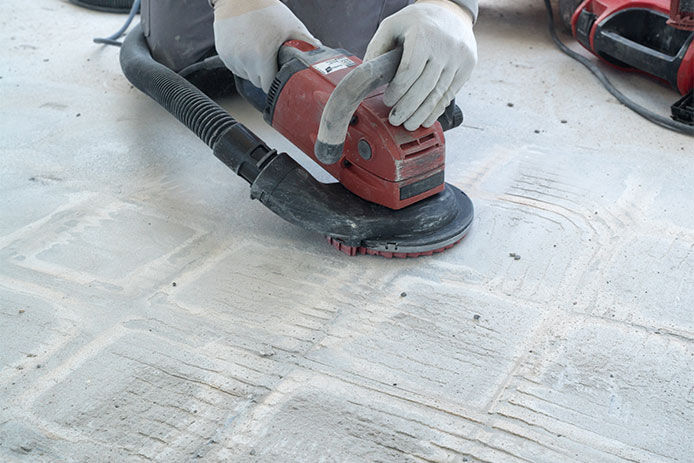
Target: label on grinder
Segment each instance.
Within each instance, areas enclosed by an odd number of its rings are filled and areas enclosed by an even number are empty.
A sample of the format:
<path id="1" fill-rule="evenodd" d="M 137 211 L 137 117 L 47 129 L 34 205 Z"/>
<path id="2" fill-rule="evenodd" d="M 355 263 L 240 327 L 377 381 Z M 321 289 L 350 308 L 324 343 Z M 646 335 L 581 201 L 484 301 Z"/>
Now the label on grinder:
<path id="1" fill-rule="evenodd" d="M 338 58 L 330 59 L 313 65 L 313 68 L 325 75 L 344 69 L 351 67 L 357 64 L 349 58 L 343 56 Z"/>

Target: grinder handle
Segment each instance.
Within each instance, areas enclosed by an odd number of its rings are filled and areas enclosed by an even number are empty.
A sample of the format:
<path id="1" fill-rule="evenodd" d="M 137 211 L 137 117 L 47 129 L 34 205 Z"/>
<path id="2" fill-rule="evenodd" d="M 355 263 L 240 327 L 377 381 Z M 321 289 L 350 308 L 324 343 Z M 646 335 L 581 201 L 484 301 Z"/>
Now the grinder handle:
<path id="1" fill-rule="evenodd" d="M 315 154 L 318 160 L 325 164 L 330 165 L 340 160 L 343 153 L 344 143 L 353 115 L 363 100 L 376 89 L 391 82 L 397 72 L 402 56 L 403 51 L 402 47 L 398 47 L 372 60 L 365 62 L 353 70 L 343 78 L 333 91 L 323 111 L 315 148 Z M 462 112 L 453 100 L 439 120 L 444 131 L 459 126 L 463 121 Z"/>
<path id="2" fill-rule="evenodd" d="M 392 81 L 397 71 L 403 52 L 402 47 L 398 47 L 372 60 L 365 62 L 353 70 L 342 79 L 332 93 L 323 111 L 315 148 L 315 155 L 322 163 L 330 165 L 338 161 L 342 156 L 344 143 L 352 116 L 366 96 L 378 88 Z"/>

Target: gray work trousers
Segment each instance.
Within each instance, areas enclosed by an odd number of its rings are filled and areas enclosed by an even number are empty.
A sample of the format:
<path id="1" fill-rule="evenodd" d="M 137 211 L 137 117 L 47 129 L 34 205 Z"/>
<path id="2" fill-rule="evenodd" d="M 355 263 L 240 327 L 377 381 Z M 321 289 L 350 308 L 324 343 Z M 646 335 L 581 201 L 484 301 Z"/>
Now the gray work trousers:
<path id="1" fill-rule="evenodd" d="M 144 32 L 153 55 L 158 61 L 176 71 L 214 54 L 213 11 L 207 0 L 142 0 L 142 20 Z M 383 19 L 413 2 L 413 0 L 282 0 L 306 26 L 312 34 L 326 45 L 335 48 L 343 48 L 361 56 L 365 53 L 366 47 Z"/>

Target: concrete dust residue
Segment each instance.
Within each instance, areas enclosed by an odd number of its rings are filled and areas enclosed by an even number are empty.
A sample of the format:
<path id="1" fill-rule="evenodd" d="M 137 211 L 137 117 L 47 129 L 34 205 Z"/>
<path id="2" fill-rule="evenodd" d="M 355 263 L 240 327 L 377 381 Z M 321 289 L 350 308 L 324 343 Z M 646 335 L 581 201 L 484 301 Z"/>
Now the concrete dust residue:
<path id="1" fill-rule="evenodd" d="M 614 102 L 587 71 L 557 51 L 547 36 L 542 2 L 499 0 L 483 1 L 477 29 L 481 62 L 457 99 L 466 116 L 465 126 L 447 134 L 447 180 L 469 193 L 478 217 L 465 241 L 445 254 L 411 261 L 345 257 L 326 245 L 323 238 L 284 222 L 249 197 L 248 186 L 216 160 L 205 145 L 121 77 L 117 49 L 95 46 L 89 39 L 119 27 L 124 16 L 93 13 L 61 0 L 7 0 L 0 40 L 4 51 L 0 73 L 0 462 L 100 461 L 215 462 L 402 461 L 500 463 L 690 462 L 694 453 L 694 218 L 691 203 L 694 169 L 690 139 L 653 126 Z M 224 102 L 230 112 L 272 146 L 302 158 L 296 149 L 265 125 L 260 114 L 236 97 Z M 640 76 L 614 76 L 618 84 L 665 115 L 676 94 Z"/>

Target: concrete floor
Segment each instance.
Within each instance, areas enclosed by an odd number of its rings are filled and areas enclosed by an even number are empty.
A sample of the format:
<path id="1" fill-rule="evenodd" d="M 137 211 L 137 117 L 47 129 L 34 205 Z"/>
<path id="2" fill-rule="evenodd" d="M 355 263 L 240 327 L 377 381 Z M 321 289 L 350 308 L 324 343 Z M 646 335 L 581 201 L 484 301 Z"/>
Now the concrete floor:
<path id="1" fill-rule="evenodd" d="M 461 245 L 437 257 L 404 261 L 342 256 L 313 234 L 284 223 L 248 197 L 248 187 L 220 164 L 200 141 L 125 81 L 119 71 L 116 49 L 94 46 L 89 38 L 115 29 L 124 18 L 84 11 L 59 0 L 5 0 L 0 35 L 0 461 L 212 461 L 649 462 L 694 462 L 694 285 L 693 140 L 652 126 L 616 103 L 584 69 L 556 51 L 548 40 L 541 1 L 483 0 L 479 24 L 480 64 L 459 100 L 467 115 L 466 127 L 449 134 L 448 180 L 470 193 L 479 212 L 473 230 Z M 663 113 L 676 95 L 638 76 L 618 77 L 620 86 Z M 234 99 L 227 107 L 274 146 L 291 150 L 246 104 Z"/>

